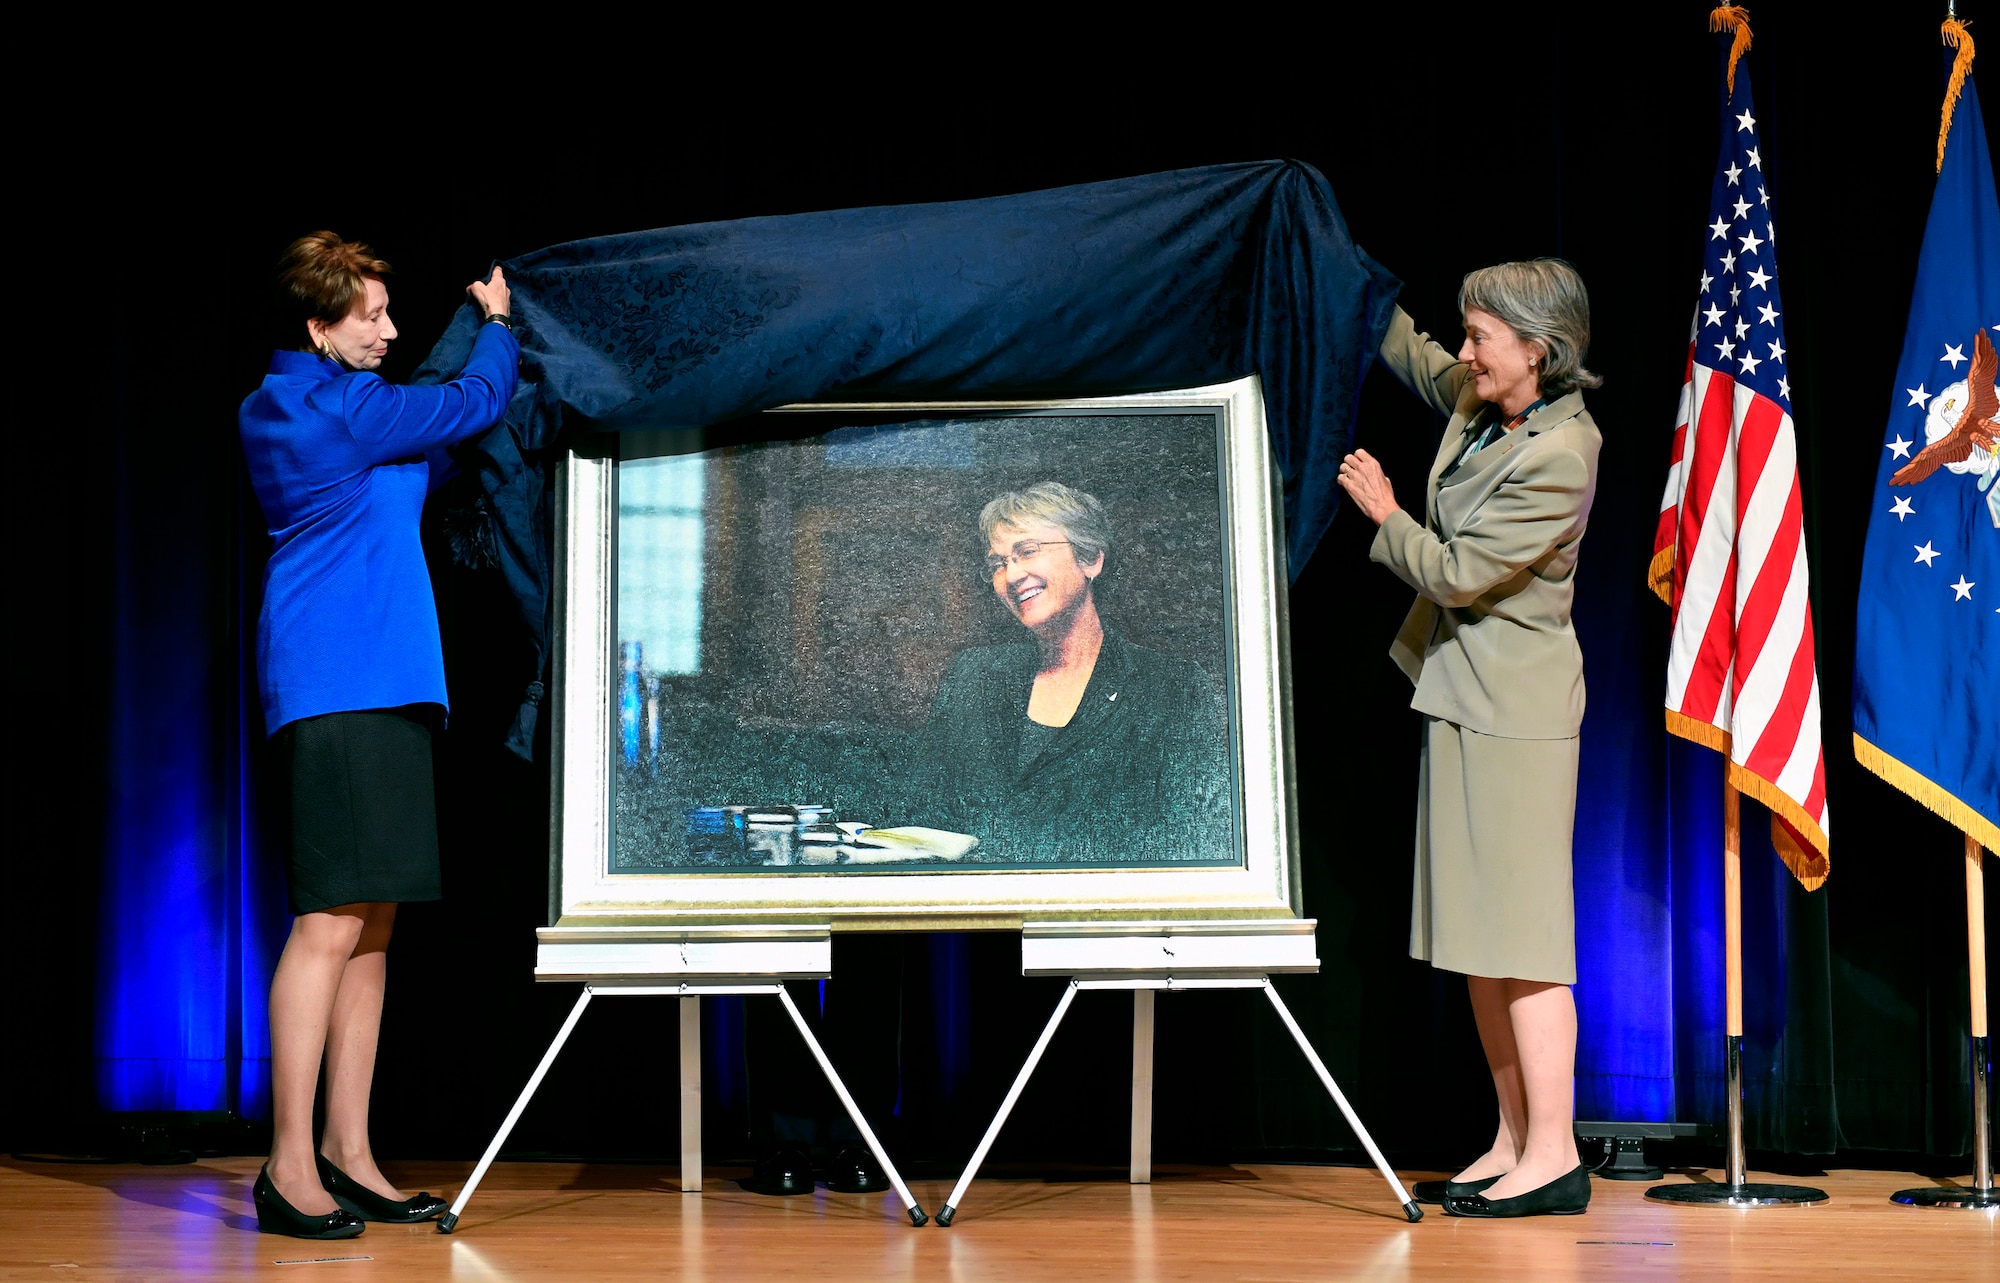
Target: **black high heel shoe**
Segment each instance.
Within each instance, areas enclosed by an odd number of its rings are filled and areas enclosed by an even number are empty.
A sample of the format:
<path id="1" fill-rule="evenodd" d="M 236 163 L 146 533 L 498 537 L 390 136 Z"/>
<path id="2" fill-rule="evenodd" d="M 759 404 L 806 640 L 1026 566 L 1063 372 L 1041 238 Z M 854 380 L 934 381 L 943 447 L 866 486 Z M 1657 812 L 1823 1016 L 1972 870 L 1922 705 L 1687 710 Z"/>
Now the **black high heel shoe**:
<path id="1" fill-rule="evenodd" d="M 1449 1196 L 1444 1205 L 1447 1215 L 1472 1218 L 1508 1218 L 1538 1215 L 1572 1215 L 1585 1213 L 1591 1196 L 1590 1169 L 1580 1165 L 1563 1175 L 1535 1189 L 1514 1197 L 1490 1199 L 1483 1194 L 1475 1194 L 1465 1197 Z"/>
<path id="2" fill-rule="evenodd" d="M 1499 1175 L 1466 1182 L 1451 1180 L 1427 1181 L 1416 1182 L 1411 1188 L 1412 1197 L 1419 1203 L 1443 1205 L 1448 1198 L 1465 1197 L 1482 1192 L 1499 1180 Z"/>
<path id="3" fill-rule="evenodd" d="M 266 1165 L 253 1185 L 252 1196 L 260 1232 L 306 1239 L 327 1240 L 351 1238 L 364 1232 L 365 1226 L 360 1218 L 344 1208 L 322 1215 L 307 1215 L 299 1212 L 282 1197 L 271 1180 Z"/>
<path id="4" fill-rule="evenodd" d="M 436 1218 L 449 1208 L 448 1202 L 423 1192 L 402 1201 L 391 1200 L 376 1193 L 350 1178 L 322 1155 L 315 1154 L 315 1158 L 321 1181 L 329 1193 L 343 1209 L 362 1220 L 390 1223 L 418 1223 Z"/>

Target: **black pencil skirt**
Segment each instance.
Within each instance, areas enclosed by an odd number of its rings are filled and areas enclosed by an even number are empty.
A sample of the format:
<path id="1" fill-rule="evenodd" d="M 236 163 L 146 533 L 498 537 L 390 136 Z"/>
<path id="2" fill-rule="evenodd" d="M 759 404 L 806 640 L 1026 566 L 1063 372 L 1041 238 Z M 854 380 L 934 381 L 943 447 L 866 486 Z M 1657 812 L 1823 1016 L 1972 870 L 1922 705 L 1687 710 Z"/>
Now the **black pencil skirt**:
<path id="1" fill-rule="evenodd" d="M 360 902 L 411 902 L 442 898 L 432 763 L 432 705 L 417 705 L 399 709 L 340 712 L 296 721 L 281 728 L 276 738 L 281 792 L 289 806 L 288 884 L 291 910 L 297 915 Z"/>

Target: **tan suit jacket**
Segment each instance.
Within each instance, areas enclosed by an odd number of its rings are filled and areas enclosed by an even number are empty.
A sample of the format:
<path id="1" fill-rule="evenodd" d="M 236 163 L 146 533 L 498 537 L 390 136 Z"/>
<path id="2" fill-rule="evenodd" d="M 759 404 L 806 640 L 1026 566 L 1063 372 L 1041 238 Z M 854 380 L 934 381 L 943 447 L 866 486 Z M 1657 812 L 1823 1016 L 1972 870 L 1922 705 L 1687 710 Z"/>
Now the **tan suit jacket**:
<path id="1" fill-rule="evenodd" d="M 1460 454 L 1486 405 L 1473 390 L 1468 367 L 1416 328 L 1399 308 L 1380 348 L 1381 358 L 1404 385 L 1450 419 L 1427 482 L 1424 525 L 1400 510 L 1383 522 L 1369 554 L 1420 592 L 1391 649 L 1391 656 L 1416 685 L 1412 708 L 1480 733 L 1522 739 L 1559 739 L 1577 735 L 1585 705 L 1582 659 L 1570 618 L 1577 556 L 1594 493 L 1600 436 L 1578 393 L 1563 395 L 1440 479 Z"/>

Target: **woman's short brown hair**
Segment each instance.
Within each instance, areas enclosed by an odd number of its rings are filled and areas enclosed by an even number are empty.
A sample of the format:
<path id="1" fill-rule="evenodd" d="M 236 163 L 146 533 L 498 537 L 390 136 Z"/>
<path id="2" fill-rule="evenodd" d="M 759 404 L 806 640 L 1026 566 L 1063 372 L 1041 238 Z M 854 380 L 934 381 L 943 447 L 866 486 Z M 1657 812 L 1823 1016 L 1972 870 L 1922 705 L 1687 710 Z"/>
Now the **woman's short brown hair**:
<path id="1" fill-rule="evenodd" d="M 365 243 L 346 241 L 331 231 L 320 230 L 298 238 L 287 247 L 278 264 L 278 304 L 282 322 L 292 342 L 303 342 L 298 333 L 308 321 L 315 319 L 330 327 L 358 309 L 366 296 L 366 281 L 385 278 L 393 272 L 388 263 L 374 256 Z"/>

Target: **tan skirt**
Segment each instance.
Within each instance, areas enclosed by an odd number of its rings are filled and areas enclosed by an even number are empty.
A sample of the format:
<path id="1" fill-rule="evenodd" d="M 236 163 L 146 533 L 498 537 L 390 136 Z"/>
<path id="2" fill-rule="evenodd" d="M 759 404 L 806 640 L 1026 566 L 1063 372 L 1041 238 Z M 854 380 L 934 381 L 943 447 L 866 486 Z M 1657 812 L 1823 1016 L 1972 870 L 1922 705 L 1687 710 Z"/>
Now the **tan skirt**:
<path id="1" fill-rule="evenodd" d="M 1571 854 L 1580 740 L 1523 740 L 1484 735 L 1426 716 L 1419 790 L 1410 955 L 1442 969 L 1478 976 L 1575 984 L 1575 922 Z"/>

